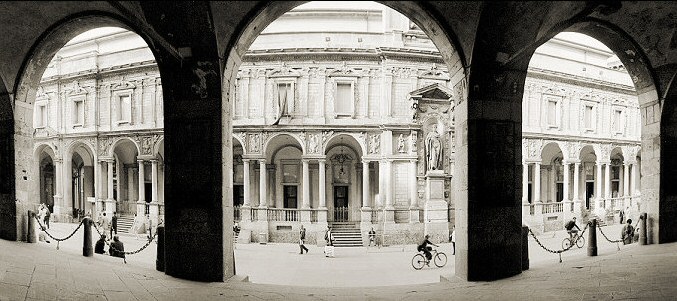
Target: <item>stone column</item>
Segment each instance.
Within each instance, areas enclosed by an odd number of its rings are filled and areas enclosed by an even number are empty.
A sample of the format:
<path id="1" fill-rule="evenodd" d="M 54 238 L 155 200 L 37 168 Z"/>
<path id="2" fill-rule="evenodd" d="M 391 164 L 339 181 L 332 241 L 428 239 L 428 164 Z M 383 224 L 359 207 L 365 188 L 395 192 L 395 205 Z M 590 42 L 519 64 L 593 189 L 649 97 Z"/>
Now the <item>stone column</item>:
<path id="1" fill-rule="evenodd" d="M 570 183 L 569 174 L 569 162 L 563 162 L 563 202 L 567 202 L 570 201 L 569 198 L 569 181 Z"/>
<path id="2" fill-rule="evenodd" d="M 571 207 L 571 201 L 569 198 L 569 182 L 570 184 L 569 165 L 570 163 L 566 161 L 563 161 L 563 197 L 562 201 L 564 221 L 569 220 L 571 217 L 572 212 Z"/>
<path id="3" fill-rule="evenodd" d="M 551 166 L 549 179 L 550 181 L 549 185 L 550 200 L 552 200 L 552 202 L 557 202 L 556 186 L 556 175 L 557 177 L 556 169 L 556 165 L 553 163 Z"/>
<path id="4" fill-rule="evenodd" d="M 302 209 L 306 209 L 300 212 L 300 222 L 310 222 L 310 217 L 311 215 L 309 210 L 310 208 L 310 183 L 309 162 L 306 158 L 302 160 L 303 194 Z"/>
<path id="5" fill-rule="evenodd" d="M 580 162 L 576 162 L 574 165 L 574 189 L 573 197 L 574 207 L 574 212 L 575 216 L 580 217 L 581 215 L 581 201 L 579 198 L 579 194 L 580 166 Z"/>
<path id="6" fill-rule="evenodd" d="M 595 193 L 594 191 L 595 199 L 595 207 L 597 208 L 603 196 L 602 187 L 603 180 L 602 177 L 602 163 L 598 161 L 597 163 L 596 161 L 596 166 L 597 168 L 595 176 Z"/>
<path id="7" fill-rule="evenodd" d="M 632 165 L 632 178 L 633 176 L 632 183 L 632 195 L 636 195 L 637 194 L 635 193 L 640 191 L 640 176 L 638 162 L 634 161 Z"/>
<path id="8" fill-rule="evenodd" d="M 528 182 L 529 164 L 527 163 L 523 163 L 522 178 L 522 202 L 523 204 L 527 204 L 529 203 L 528 196 Z"/>
<path id="9" fill-rule="evenodd" d="M 319 175 L 318 174 L 319 194 L 319 200 L 318 223 L 323 223 L 324 225 L 327 221 L 326 193 L 326 159 L 318 159 Z"/>
<path id="10" fill-rule="evenodd" d="M 105 212 L 110 216 L 112 212 L 116 211 L 115 205 L 115 200 L 113 197 L 114 192 L 113 169 L 114 160 L 111 159 L 106 160 L 107 170 L 107 195 Z"/>
<path id="11" fill-rule="evenodd" d="M 145 171 L 144 160 L 140 159 L 137 160 L 138 164 L 139 177 L 138 180 L 138 188 L 139 194 L 137 204 L 137 217 L 144 216 L 145 210 L 145 178 L 144 180 Z"/>
<path id="12" fill-rule="evenodd" d="M 393 160 L 386 160 L 385 188 L 386 206 L 387 209 L 394 209 L 392 191 L 392 164 Z"/>
<path id="13" fill-rule="evenodd" d="M 158 203 L 158 159 L 151 159 L 151 177 L 152 185 L 150 209 L 149 213 L 153 222 L 153 226 L 156 227 L 158 223 L 159 210 Z"/>
<path id="14" fill-rule="evenodd" d="M 319 208 L 322 209 L 326 209 L 326 160 L 324 159 L 320 159 L 318 160 L 319 172 L 319 180 L 318 178 L 319 186 Z"/>
<path id="15" fill-rule="evenodd" d="M 303 159 L 305 160 L 302 160 L 302 183 L 303 187 L 302 206 L 303 209 L 307 209 L 310 208 L 310 192 L 309 169 L 309 164 L 308 160 Z"/>
<path id="16" fill-rule="evenodd" d="M 604 183 L 605 187 L 605 199 L 607 199 L 611 197 L 611 178 L 610 176 L 611 164 L 607 163 L 605 165 L 605 179 Z"/>
<path id="17" fill-rule="evenodd" d="M 63 175 L 63 163 L 62 159 L 54 159 L 55 169 L 55 190 L 53 212 L 54 216 L 59 216 L 61 213 L 62 207 L 67 207 L 69 206 L 64 206 L 63 201 L 63 182 L 65 178 Z M 72 215 L 72 210 L 71 213 Z"/>
<path id="18" fill-rule="evenodd" d="M 249 207 L 251 206 L 250 199 L 250 159 L 243 159 L 243 169 L 244 173 L 243 178 L 244 181 L 243 186 L 244 194 L 243 207 Z"/>
<path id="19" fill-rule="evenodd" d="M 630 189 L 630 167 L 630 163 L 625 162 L 624 164 L 623 183 L 623 196 L 626 197 L 630 195 L 629 193 Z"/>
<path id="20" fill-rule="evenodd" d="M 409 170 L 410 179 L 410 223 L 420 223 L 417 187 L 417 167 L 416 160 L 410 160 L 410 172 Z"/>
<path id="21" fill-rule="evenodd" d="M 259 199 L 260 197 L 259 203 L 259 207 L 262 208 L 266 208 L 267 206 L 267 172 L 265 159 L 259 159 L 259 171 L 260 169 L 259 178 Z"/>
<path id="22" fill-rule="evenodd" d="M 534 191 L 534 197 L 533 204 L 539 203 L 541 202 L 540 197 L 541 192 L 540 191 L 541 181 L 540 177 L 541 175 L 540 166 L 541 166 L 540 162 L 535 162 L 534 165 L 534 179 L 533 183 Z"/>
<path id="23" fill-rule="evenodd" d="M 363 169 L 362 176 L 362 209 L 366 209 L 366 210 L 370 209 L 370 205 L 369 194 L 370 190 L 369 183 L 370 185 L 369 170 L 369 161 L 362 161 L 362 171 Z"/>

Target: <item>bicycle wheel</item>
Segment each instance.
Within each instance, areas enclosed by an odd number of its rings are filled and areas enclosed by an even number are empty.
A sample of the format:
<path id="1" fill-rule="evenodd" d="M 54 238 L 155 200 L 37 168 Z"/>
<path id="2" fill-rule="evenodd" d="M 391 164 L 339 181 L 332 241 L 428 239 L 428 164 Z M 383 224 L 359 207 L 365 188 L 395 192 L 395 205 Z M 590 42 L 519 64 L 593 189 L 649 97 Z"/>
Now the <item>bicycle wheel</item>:
<path id="1" fill-rule="evenodd" d="M 570 248 L 571 244 L 571 242 L 569 238 L 565 238 L 562 242 L 562 247 L 563 249 L 567 249 Z"/>
<path id="2" fill-rule="evenodd" d="M 419 270 L 423 268 L 426 263 L 425 257 L 421 254 L 416 254 L 412 259 L 412 265 L 414 269 Z"/>
<path id="3" fill-rule="evenodd" d="M 445 266 L 447 262 L 447 258 L 446 254 L 442 253 L 443 252 L 439 252 L 435 255 L 434 259 L 434 263 L 436 266 L 441 268 L 441 267 Z"/>
<path id="4" fill-rule="evenodd" d="M 579 248 L 581 248 L 585 245 L 585 241 L 584 237 L 580 236 L 579 236 L 576 242 L 576 246 Z"/>

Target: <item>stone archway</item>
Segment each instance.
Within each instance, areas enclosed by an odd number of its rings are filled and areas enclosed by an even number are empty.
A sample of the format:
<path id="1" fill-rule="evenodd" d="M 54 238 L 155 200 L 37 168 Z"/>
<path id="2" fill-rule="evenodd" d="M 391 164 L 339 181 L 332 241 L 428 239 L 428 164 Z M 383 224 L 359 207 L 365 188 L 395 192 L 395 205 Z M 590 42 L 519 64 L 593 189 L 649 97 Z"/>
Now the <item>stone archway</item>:
<path id="1" fill-rule="evenodd" d="M 384 5 L 391 7 L 409 18 L 428 35 L 438 49 L 445 49 L 440 52 L 448 68 L 451 80 L 451 84 L 459 101 L 465 98 L 465 85 L 466 67 L 469 61 L 465 53 L 468 49 L 462 47 L 455 34 L 456 24 L 443 24 L 439 22 L 439 16 L 431 14 L 424 4 L 416 2 L 383 2 Z M 254 40 L 266 26 L 286 12 L 305 2 L 271 2 L 256 9 L 252 19 L 245 20 L 241 25 L 242 30 L 236 34 L 228 41 L 224 43 L 225 47 L 220 50 L 226 62 L 222 65 L 224 84 L 224 91 L 223 100 L 231 99 L 234 94 L 237 72 L 245 52 Z M 223 153 L 228 154 L 226 161 L 231 159 L 232 136 L 232 124 L 227 115 L 223 125 L 224 140 Z M 223 163 L 225 175 L 232 172 L 232 165 L 230 161 Z M 231 102 L 223 101 L 223 112 L 229 112 L 233 110 Z M 223 16 L 224 12 L 217 9 L 215 13 L 215 17 Z M 416 166 L 414 159 L 413 162 L 407 162 L 407 169 L 411 165 Z M 224 191 L 224 195 L 231 195 L 231 192 Z M 416 184 L 416 179 L 413 177 L 412 183 Z M 230 223 L 229 219 L 225 221 L 226 225 Z M 410 110 L 410 106 L 402 109 Z M 303 155 L 309 155 L 305 150 Z M 303 150 L 307 145 L 302 144 Z M 324 161 L 320 161 L 321 166 Z M 416 215 L 418 219 L 418 210 Z"/>

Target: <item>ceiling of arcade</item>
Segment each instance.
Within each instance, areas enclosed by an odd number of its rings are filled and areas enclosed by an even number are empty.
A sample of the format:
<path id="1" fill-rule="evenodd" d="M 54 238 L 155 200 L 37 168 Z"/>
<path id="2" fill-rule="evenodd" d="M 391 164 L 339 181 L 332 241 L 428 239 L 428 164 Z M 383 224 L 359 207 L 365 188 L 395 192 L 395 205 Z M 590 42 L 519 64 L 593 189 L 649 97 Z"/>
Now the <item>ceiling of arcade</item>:
<path id="1" fill-rule="evenodd" d="M 601 5 L 597 2 L 549 2 L 536 5 L 526 2 L 495 2 L 491 3 L 471 2 L 452 3 L 439 1 L 423 2 L 385 2 L 416 21 L 434 40 L 449 39 L 459 48 L 463 66 L 469 66 L 473 56 L 481 55 L 487 63 L 511 66 L 527 64 L 534 49 L 557 33 L 577 23 L 597 19 L 625 32 L 635 41 L 655 71 L 660 96 L 672 74 L 663 74 L 660 70 L 671 69 L 677 61 L 677 34 L 674 15 L 677 5 L 673 2 L 621 2 L 620 7 L 613 5 Z M 0 2 L 0 25 L 4 29 L 0 51 L 0 77 L 4 84 L 3 88 L 10 97 L 14 95 L 27 57 L 40 39 L 47 37 L 57 44 L 64 43 L 77 33 L 71 32 L 58 36 L 47 36 L 46 32 L 67 18 L 92 12 L 117 17 L 151 42 L 150 47 L 178 57 L 183 56 L 186 43 L 215 38 L 222 61 L 226 62 L 227 50 L 239 40 L 252 40 L 271 21 L 302 2 L 265 2 L 261 1 L 241 2 L 234 6 L 231 2 L 212 2 L 208 4 L 199 4 L 192 2 L 174 2 L 170 4 L 155 2 L 119 1 L 57 2 L 27 2 Z M 617 51 L 623 50 L 621 59 L 626 63 L 637 55 L 629 45 L 607 45 Z M 431 31 L 436 20 L 438 27 L 454 34 L 446 37 L 444 32 Z M 246 34 L 252 37 L 233 35 L 252 25 Z M 189 26 L 177 26 L 182 20 L 192 20 Z M 243 53 L 249 45 L 237 45 L 239 53 Z M 37 62 L 46 66 L 50 57 Z M 607 43 L 615 43 L 619 40 L 607 39 Z M 81 24 L 92 28 L 98 24 Z M 256 16 L 255 24 L 249 22 Z M 452 53 L 443 49 L 441 53 Z"/>

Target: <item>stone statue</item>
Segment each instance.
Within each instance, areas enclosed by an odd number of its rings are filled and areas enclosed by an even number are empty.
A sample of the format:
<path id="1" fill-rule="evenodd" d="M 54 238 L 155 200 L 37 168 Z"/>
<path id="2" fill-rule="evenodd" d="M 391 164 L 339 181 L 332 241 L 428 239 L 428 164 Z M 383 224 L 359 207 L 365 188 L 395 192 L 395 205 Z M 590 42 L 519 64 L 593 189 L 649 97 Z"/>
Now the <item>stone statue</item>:
<path id="1" fill-rule="evenodd" d="M 438 126 L 436 124 L 433 128 L 433 130 L 428 133 L 425 140 L 425 148 L 427 163 L 427 170 L 437 170 L 441 169 L 442 163 L 442 144 L 440 139 L 440 135 L 437 130 Z"/>
<path id="2" fill-rule="evenodd" d="M 401 134 L 399 135 L 398 144 L 398 152 L 400 153 L 404 153 L 405 151 L 405 140 L 403 134 Z"/>

